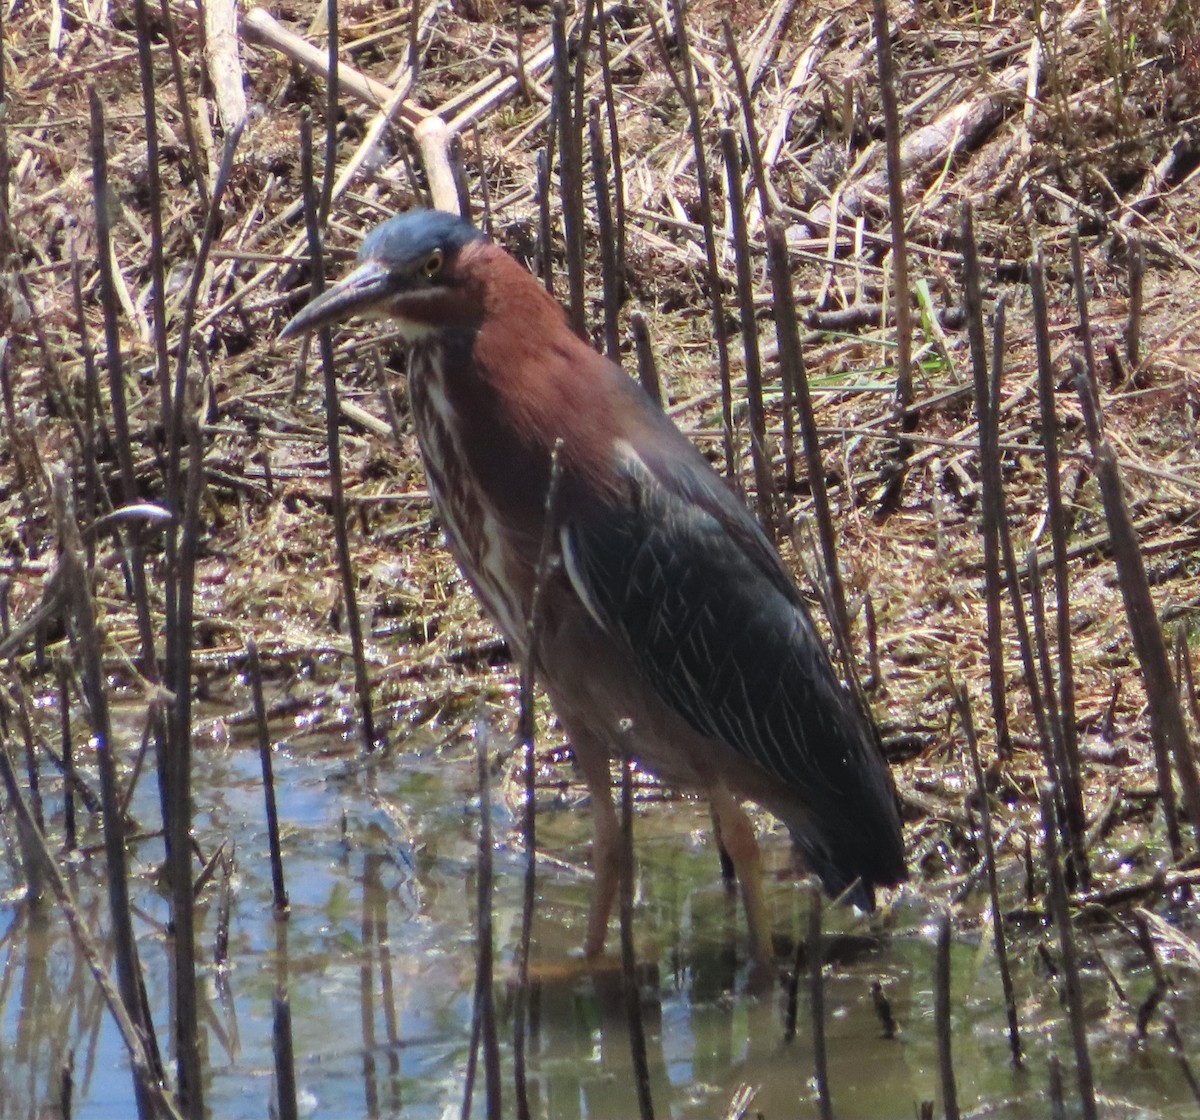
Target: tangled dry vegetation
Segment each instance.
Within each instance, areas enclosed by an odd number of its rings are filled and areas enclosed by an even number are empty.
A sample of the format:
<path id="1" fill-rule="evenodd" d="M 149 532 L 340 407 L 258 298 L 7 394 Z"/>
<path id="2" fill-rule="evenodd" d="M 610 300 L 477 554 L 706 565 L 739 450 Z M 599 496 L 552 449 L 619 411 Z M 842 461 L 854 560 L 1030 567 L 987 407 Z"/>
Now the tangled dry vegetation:
<path id="1" fill-rule="evenodd" d="M 961 290 L 960 205 L 973 202 L 989 310 L 1006 294 L 1008 321 L 999 401 L 1005 494 L 1018 551 L 1049 548 L 1026 266 L 1036 245 L 1045 253 L 1070 535 L 1075 679 L 1090 825 L 1121 862 L 1158 852 L 1146 708 L 1067 358 L 1079 348 L 1067 239 L 1079 226 L 1107 420 L 1163 624 L 1189 638 L 1200 594 L 1195 513 L 1200 486 L 1200 307 L 1195 298 L 1200 217 L 1200 19 L 1183 0 L 1049 6 L 892 5 L 910 288 L 915 294 L 914 423 L 901 487 L 895 488 L 895 320 L 884 130 L 870 3 L 829 6 L 703 2 L 691 6 L 688 29 L 731 338 L 739 323 L 721 128 L 740 137 L 775 477 L 797 522 L 811 509 L 804 469 L 780 460 L 782 416 L 762 220 L 722 18 L 728 19 L 746 72 L 773 211 L 785 222 L 855 634 L 912 823 L 913 866 L 932 876 L 965 873 L 974 862 L 949 680 L 968 686 L 985 749 L 990 743 L 977 438 Z M 198 278 L 190 406 L 200 420 L 204 472 L 196 595 L 196 675 L 201 694 L 239 708 L 246 697 L 237 677 L 252 635 L 277 681 L 276 714 L 303 713 L 296 730 L 354 719 L 345 611 L 329 524 L 329 485 L 321 385 L 274 336 L 307 292 L 300 149 L 303 114 L 316 121 L 315 180 L 324 176 L 326 80 L 280 52 L 278 24 L 244 12 L 238 38 L 205 37 L 191 3 L 165 3 L 150 14 L 149 56 L 157 86 L 168 341 L 177 347 L 184 295 Z M 50 473 L 65 467 L 85 520 L 123 503 L 99 293 L 88 92 L 96 91 L 105 122 L 110 216 L 136 498 L 164 501 L 163 420 L 155 354 L 150 174 L 133 8 L 98 0 L 5 6 L 4 326 L 0 518 L 6 631 L 35 615 L 56 562 Z M 334 273 L 379 218 L 429 199 L 414 129 L 433 111 L 457 134 L 448 162 L 498 238 L 539 267 L 539 162 L 550 122 L 550 8 L 439 0 L 411 9 L 390 1 L 341 5 L 342 94 L 336 120 L 335 178 L 358 166 L 331 202 L 327 241 Z M 405 407 L 401 360 L 382 347 L 398 436 L 384 406 L 368 329 L 338 336 L 344 466 L 353 555 L 375 698 L 393 744 L 414 724 L 437 722 L 451 746 L 481 712 L 511 727 L 514 669 L 438 541 Z M 674 417 L 720 463 L 722 423 L 694 146 L 679 89 L 680 41 L 669 6 L 605 6 L 612 114 L 606 104 L 595 38 L 583 64 L 586 99 L 598 98 L 605 146 L 619 140 L 623 207 L 621 339 L 631 369 L 630 313 L 645 315 Z M 1027 821 L 1040 765 L 1008 604 L 1004 606 L 1006 668 L 1014 753 L 990 770 L 1002 813 Z M 107 669 L 128 689 L 138 689 L 139 633 L 123 573 L 108 535 L 93 544 Z M 193 276 L 212 179 L 242 89 L 246 118 L 204 275 Z M 49 689 L 45 657 L 67 649 L 53 612 L 11 652 L 34 690 Z M 596 214 L 591 179 L 585 187 L 588 321 L 602 322 Z M 319 7 L 285 0 L 270 15 L 324 51 L 326 23 Z M 1131 237 L 1139 236 L 1146 261 L 1137 352 L 1127 347 Z M 741 348 L 732 344 L 738 477 L 751 486 Z M 388 119 L 347 81 L 349 69 L 403 93 Z M 157 530 L 135 528 L 146 544 L 152 601 L 164 595 Z M 559 214 L 559 179 L 550 169 L 550 213 Z M 561 268 L 561 224 L 553 219 L 555 268 Z M 582 12 L 569 28 L 577 51 Z"/>

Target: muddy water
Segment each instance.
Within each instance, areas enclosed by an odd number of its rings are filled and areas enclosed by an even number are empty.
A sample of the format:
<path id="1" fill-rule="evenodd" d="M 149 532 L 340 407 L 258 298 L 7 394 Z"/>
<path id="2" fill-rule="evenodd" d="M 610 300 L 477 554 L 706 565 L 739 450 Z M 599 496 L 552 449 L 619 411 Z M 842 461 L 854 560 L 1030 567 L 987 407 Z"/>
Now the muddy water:
<path id="1" fill-rule="evenodd" d="M 427 741 L 369 764 L 285 747 L 274 756 L 291 916 L 281 929 L 273 916 L 258 757 L 246 746 L 212 744 L 197 752 L 197 836 L 206 855 L 224 841 L 234 853 L 227 967 L 213 967 L 221 876 L 205 892 L 199 910 L 209 1111 L 228 1120 L 266 1116 L 273 1096 L 272 1001 L 281 972 L 290 992 L 302 1116 L 439 1118 L 460 1113 L 472 1005 L 478 800 L 470 762 L 450 763 Z M 645 805 L 638 815 L 638 942 L 655 1114 L 679 1118 L 722 1117 L 744 1085 L 753 1092 L 750 1116 L 815 1117 L 810 1037 L 803 991 L 797 1039 L 783 1041 L 784 992 L 749 995 L 735 908 L 718 881 L 716 858 L 702 840 L 706 817 L 692 804 Z M 534 952 L 535 990 L 529 1074 L 535 1116 L 554 1119 L 625 1120 L 637 1110 L 618 975 L 613 968 L 584 969 L 572 954 L 581 941 L 589 886 L 584 867 L 589 831 L 587 814 L 563 808 L 540 815 L 541 841 L 551 856 L 540 865 Z M 33 914 L 23 903 L 10 835 L 0 912 L 0 1116 L 55 1117 L 63 1066 L 73 1068 L 74 1117 L 131 1117 L 132 1095 L 118 1037 L 53 905 Z M 932 941 L 928 905 L 914 892 L 890 917 L 885 937 L 846 911 L 827 911 L 829 1070 L 836 1115 L 867 1119 L 915 1116 L 919 1103 L 939 1097 L 933 1025 Z M 998 981 L 990 946 L 968 931 L 957 938 L 953 960 L 955 1070 L 963 1112 L 1015 1120 L 1048 1116 L 1047 1056 L 1058 1052 L 1071 1090 L 1068 1035 L 1038 930 L 1026 930 L 1014 949 L 1029 1072 L 1010 1070 Z M 1141 1048 L 1130 1047 L 1136 1008 L 1152 984 L 1129 940 L 1102 933 L 1084 948 L 1125 980 L 1125 1004 L 1099 968 L 1087 971 L 1092 1047 L 1106 1117 L 1193 1117 L 1196 1107 L 1158 1025 Z M 165 899 L 156 886 L 162 845 L 152 836 L 132 845 L 139 945 L 160 1038 L 169 1039 Z M 522 857 L 513 819 L 496 809 L 496 922 L 503 1059 L 511 1033 L 507 979 L 520 920 Z M 91 929 L 107 926 L 99 852 L 71 863 L 71 876 Z M 768 891 L 776 930 L 786 936 L 805 928 L 807 897 L 802 886 L 780 879 Z M 1181 972 L 1171 1003 L 1186 1042 L 1200 1035 L 1192 973 Z M 878 979 L 901 1030 L 884 1039 L 869 990 Z M 157 791 L 143 778 L 133 808 L 138 821 L 154 820 Z M 47 813 L 58 813 L 48 781 Z"/>

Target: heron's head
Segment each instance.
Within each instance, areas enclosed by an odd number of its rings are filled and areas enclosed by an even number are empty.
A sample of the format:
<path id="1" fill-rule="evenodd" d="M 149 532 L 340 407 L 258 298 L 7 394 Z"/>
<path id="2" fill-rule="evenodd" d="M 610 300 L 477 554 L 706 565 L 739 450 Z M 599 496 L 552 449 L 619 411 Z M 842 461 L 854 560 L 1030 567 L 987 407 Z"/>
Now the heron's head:
<path id="1" fill-rule="evenodd" d="M 412 210 L 390 219 L 369 232 L 358 253 L 358 263 L 352 271 L 302 308 L 285 326 L 279 338 L 290 338 L 358 316 L 391 320 L 404 336 L 414 340 L 457 325 L 468 325 L 480 312 L 462 265 L 473 247 L 488 243 L 484 235 L 469 222 L 445 211 Z"/>

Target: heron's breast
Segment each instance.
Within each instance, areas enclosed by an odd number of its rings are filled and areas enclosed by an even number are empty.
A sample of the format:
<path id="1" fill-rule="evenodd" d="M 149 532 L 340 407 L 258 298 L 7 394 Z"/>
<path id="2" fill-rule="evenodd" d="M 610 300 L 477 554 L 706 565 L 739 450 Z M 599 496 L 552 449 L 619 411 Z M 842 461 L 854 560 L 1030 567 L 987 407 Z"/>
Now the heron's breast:
<path id="1" fill-rule="evenodd" d="M 442 524 L 453 555 L 487 611 L 518 656 L 525 649 L 526 614 L 532 591 L 532 574 L 510 542 L 504 522 L 488 498 L 484 481 L 475 477 L 465 443 L 466 431 L 446 385 L 444 365 L 431 350 L 417 349 L 410 356 L 409 387 L 414 425 L 426 472 L 432 502 Z"/>

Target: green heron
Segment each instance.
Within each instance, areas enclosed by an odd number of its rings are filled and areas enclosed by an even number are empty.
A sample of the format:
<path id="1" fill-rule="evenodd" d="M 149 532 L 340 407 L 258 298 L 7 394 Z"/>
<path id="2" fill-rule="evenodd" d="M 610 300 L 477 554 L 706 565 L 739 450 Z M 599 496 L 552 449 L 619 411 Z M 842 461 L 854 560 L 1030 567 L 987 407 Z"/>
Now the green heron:
<path id="1" fill-rule="evenodd" d="M 839 681 L 798 588 L 758 523 L 692 444 L 625 373 L 574 334 L 561 307 L 523 266 L 468 222 L 447 212 L 411 211 L 386 221 L 365 237 L 354 270 L 294 315 L 280 336 L 291 337 L 359 315 L 388 318 L 410 344 L 409 396 L 432 499 L 457 562 L 518 659 L 532 658 L 537 674 L 569 738 L 593 804 L 595 880 L 584 949 L 589 956 L 602 951 L 618 876 L 618 824 L 611 792 L 610 760 L 628 755 L 670 786 L 704 793 L 740 884 L 753 951 L 760 962 L 773 955 L 762 895 L 760 851 L 742 800 L 763 806 L 788 827 L 796 849 L 830 894 L 873 909 L 875 887 L 899 884 L 906 876 L 901 827 L 891 775 L 864 714 Z M 543 578 L 533 638 L 527 625 L 540 569 Z M 560 472 L 552 500 L 547 502 L 555 458 Z M 543 536 L 554 545 L 546 565 Z"/>

